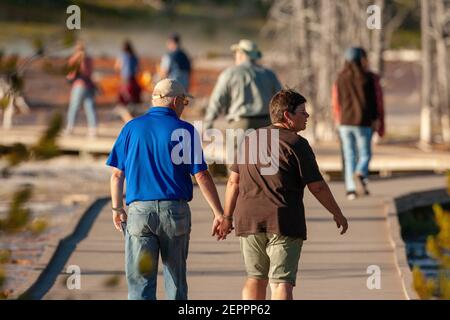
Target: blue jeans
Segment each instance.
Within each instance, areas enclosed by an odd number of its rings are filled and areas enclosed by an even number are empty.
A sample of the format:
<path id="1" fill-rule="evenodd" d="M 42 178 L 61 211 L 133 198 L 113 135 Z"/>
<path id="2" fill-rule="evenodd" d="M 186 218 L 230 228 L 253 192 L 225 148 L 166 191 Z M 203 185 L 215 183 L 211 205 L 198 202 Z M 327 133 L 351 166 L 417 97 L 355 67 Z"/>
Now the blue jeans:
<path id="1" fill-rule="evenodd" d="M 127 230 L 125 240 L 125 268 L 128 285 L 128 300 L 156 300 L 157 279 L 159 254 L 161 254 L 163 268 L 166 300 L 187 300 L 188 289 L 186 277 L 186 262 L 187 258 L 191 225 L 191 215 L 188 203 L 184 200 L 164 201 L 138 201 L 131 203 L 128 210 Z"/>
<path id="2" fill-rule="evenodd" d="M 86 115 L 88 123 L 89 128 L 96 128 L 95 102 L 95 92 L 94 88 L 89 88 L 81 85 L 77 85 L 72 88 L 69 107 L 67 118 L 67 130 L 70 131 L 73 129 L 75 122 L 77 113 L 80 106 L 84 101 L 84 108 Z"/>
<path id="3" fill-rule="evenodd" d="M 365 178 L 367 178 L 369 173 L 369 164 L 372 156 L 371 149 L 372 127 L 353 126 L 343 125 L 338 127 L 341 140 L 344 158 L 345 170 L 345 183 L 347 192 L 355 191 L 356 187 L 352 176 L 356 173 L 361 175 Z"/>

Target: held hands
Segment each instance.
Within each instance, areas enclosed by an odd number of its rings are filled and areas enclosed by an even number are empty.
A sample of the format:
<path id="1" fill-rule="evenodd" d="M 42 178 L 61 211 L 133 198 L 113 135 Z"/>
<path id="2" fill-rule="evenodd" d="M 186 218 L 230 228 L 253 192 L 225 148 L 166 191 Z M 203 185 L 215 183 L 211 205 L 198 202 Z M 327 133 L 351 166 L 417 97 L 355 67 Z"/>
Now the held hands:
<path id="1" fill-rule="evenodd" d="M 232 225 L 232 217 L 228 217 L 221 214 L 219 215 L 215 215 L 212 228 L 212 236 L 216 236 L 218 241 L 219 240 L 225 240 L 227 235 L 234 229 Z"/>
<path id="2" fill-rule="evenodd" d="M 338 230 L 342 225 L 342 230 L 340 234 L 342 235 L 346 232 L 348 228 L 348 224 L 347 220 L 343 214 L 341 212 L 340 214 L 334 215 L 334 219 L 336 223 Z"/>
<path id="3" fill-rule="evenodd" d="M 228 234 L 230 234 L 233 229 L 233 221 L 232 217 L 224 217 L 219 229 L 220 237 L 218 237 L 218 240 L 225 240 Z"/>

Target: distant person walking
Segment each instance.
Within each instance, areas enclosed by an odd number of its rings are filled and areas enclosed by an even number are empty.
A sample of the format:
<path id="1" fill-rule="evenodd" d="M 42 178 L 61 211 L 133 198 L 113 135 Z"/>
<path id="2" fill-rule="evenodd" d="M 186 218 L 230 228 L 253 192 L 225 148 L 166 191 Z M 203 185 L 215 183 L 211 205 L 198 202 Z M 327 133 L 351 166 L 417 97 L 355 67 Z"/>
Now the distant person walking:
<path id="1" fill-rule="evenodd" d="M 365 49 L 353 47 L 346 50 L 345 57 L 346 62 L 333 87 L 332 98 L 332 105 L 335 122 L 338 128 L 344 156 L 346 196 L 351 201 L 358 196 L 369 195 L 368 186 L 369 166 L 372 155 L 371 148 L 372 133 L 376 131 L 381 138 L 384 134 L 385 129 L 384 120 L 384 112 L 383 95 L 379 76 L 369 70 L 367 55 Z"/>
<path id="2" fill-rule="evenodd" d="M 191 176 L 194 176 L 213 213 L 212 235 L 218 234 L 220 224 L 223 219 L 223 210 L 213 181 L 207 169 L 201 148 L 199 135 L 191 124 L 179 118 L 188 102 L 189 95 L 181 84 L 175 80 L 164 79 L 157 83 L 153 92 L 153 105 L 146 114 L 129 121 L 124 127 L 118 137 L 107 161 L 108 165 L 114 167 L 111 178 L 111 190 L 113 222 L 117 230 L 121 230 L 121 224 L 126 221 L 125 260 L 125 268 L 128 285 L 128 299 L 156 299 L 156 291 L 159 253 L 163 264 L 166 299 L 184 300 L 188 298 L 188 289 L 186 277 L 186 265 L 191 227 L 191 213 L 188 203 L 193 198 L 193 187 Z M 123 206 L 123 194 L 124 180 L 126 180 L 126 203 L 128 207 L 128 215 Z"/>
<path id="3" fill-rule="evenodd" d="M 222 240 L 231 231 L 233 216 L 235 216 L 235 234 L 240 237 L 240 243 L 247 275 L 247 279 L 242 292 L 243 299 L 266 299 L 266 287 L 269 282 L 273 299 L 293 300 L 292 290 L 295 285 L 302 244 L 307 236 L 303 198 L 305 185 L 321 204 L 332 214 L 338 228 L 342 227 L 341 235 L 347 231 L 348 224 L 319 170 L 314 154 L 307 140 L 297 134 L 305 129 L 309 115 L 305 109 L 306 98 L 294 90 L 282 90 L 273 97 L 270 104 L 271 125 L 257 130 L 246 137 L 242 146 L 242 154 L 266 154 L 268 149 L 273 153 L 278 148 L 278 167 L 275 173 L 263 175 L 264 165 L 260 162 L 254 162 L 249 159 L 242 163 L 233 164 L 226 189 L 224 218 L 219 231 Z M 268 139 L 268 143 L 260 142 L 261 137 L 268 137 L 272 135 L 280 138 L 276 140 Z M 260 134 L 265 130 L 267 134 Z"/>
<path id="4" fill-rule="evenodd" d="M 68 59 L 68 66 L 71 70 L 67 76 L 68 81 L 72 82 L 72 87 L 69 108 L 67 118 L 66 134 L 72 134 L 78 110 L 81 104 L 84 104 L 84 109 L 87 117 L 88 125 L 88 136 L 92 137 L 96 137 L 96 125 L 95 102 L 95 94 L 96 88 L 92 79 L 93 65 L 93 61 L 86 51 L 84 44 L 82 42 L 78 42 L 74 54 Z"/>
<path id="5" fill-rule="evenodd" d="M 229 67 L 221 73 L 215 86 L 211 96 L 204 120 L 206 129 L 212 128 L 214 120 L 223 112 L 228 122 L 227 128 L 240 128 L 246 130 L 252 128 L 254 129 L 266 126 L 270 124 L 269 108 L 269 102 L 273 95 L 281 89 L 281 85 L 277 77 L 273 71 L 258 64 L 257 61 L 263 56 L 256 44 L 252 41 L 244 39 L 231 46 L 231 50 L 235 52 L 235 66 Z"/>
<path id="6" fill-rule="evenodd" d="M 115 110 L 121 117 L 124 122 L 130 121 L 136 114 L 136 110 L 141 101 L 141 89 L 137 81 L 137 76 L 139 69 L 139 60 L 130 41 L 124 41 L 122 53 L 116 61 L 115 65 L 115 69 L 120 71 L 121 78 L 121 82 L 118 99 L 118 105 Z"/>
<path id="7" fill-rule="evenodd" d="M 190 59 L 186 53 L 181 47 L 181 38 L 179 34 L 173 33 L 168 37 L 166 44 L 168 51 L 162 58 L 161 63 L 159 69 L 159 73 L 160 79 L 168 78 L 176 80 L 184 86 L 185 90 L 189 90 L 190 85 L 191 67 L 191 63 Z"/>

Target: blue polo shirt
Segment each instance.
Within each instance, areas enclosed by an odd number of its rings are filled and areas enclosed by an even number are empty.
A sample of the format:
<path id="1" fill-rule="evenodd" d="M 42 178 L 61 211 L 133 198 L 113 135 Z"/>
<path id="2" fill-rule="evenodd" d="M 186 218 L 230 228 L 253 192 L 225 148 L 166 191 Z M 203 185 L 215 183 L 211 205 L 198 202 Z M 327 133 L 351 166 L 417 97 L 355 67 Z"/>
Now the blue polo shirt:
<path id="1" fill-rule="evenodd" d="M 190 201 L 193 196 L 193 187 L 191 176 L 207 169 L 203 154 L 199 135 L 193 126 L 189 123 L 179 119 L 173 110 L 163 107 L 151 107 L 147 113 L 128 122 L 121 131 L 110 154 L 106 164 L 119 169 L 124 172 L 126 180 L 126 201 L 127 205 L 135 201 L 166 200 L 183 200 Z"/>

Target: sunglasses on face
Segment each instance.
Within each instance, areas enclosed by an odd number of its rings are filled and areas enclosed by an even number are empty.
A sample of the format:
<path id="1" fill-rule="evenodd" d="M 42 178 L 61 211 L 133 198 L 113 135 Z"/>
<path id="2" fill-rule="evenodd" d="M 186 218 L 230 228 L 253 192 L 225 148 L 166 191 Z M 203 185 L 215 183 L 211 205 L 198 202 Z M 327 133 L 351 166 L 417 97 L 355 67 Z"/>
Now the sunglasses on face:
<path id="1" fill-rule="evenodd" d="M 190 101 L 187 97 L 181 96 L 176 98 L 181 98 L 183 102 L 184 107 L 185 106 L 189 105 Z"/>

